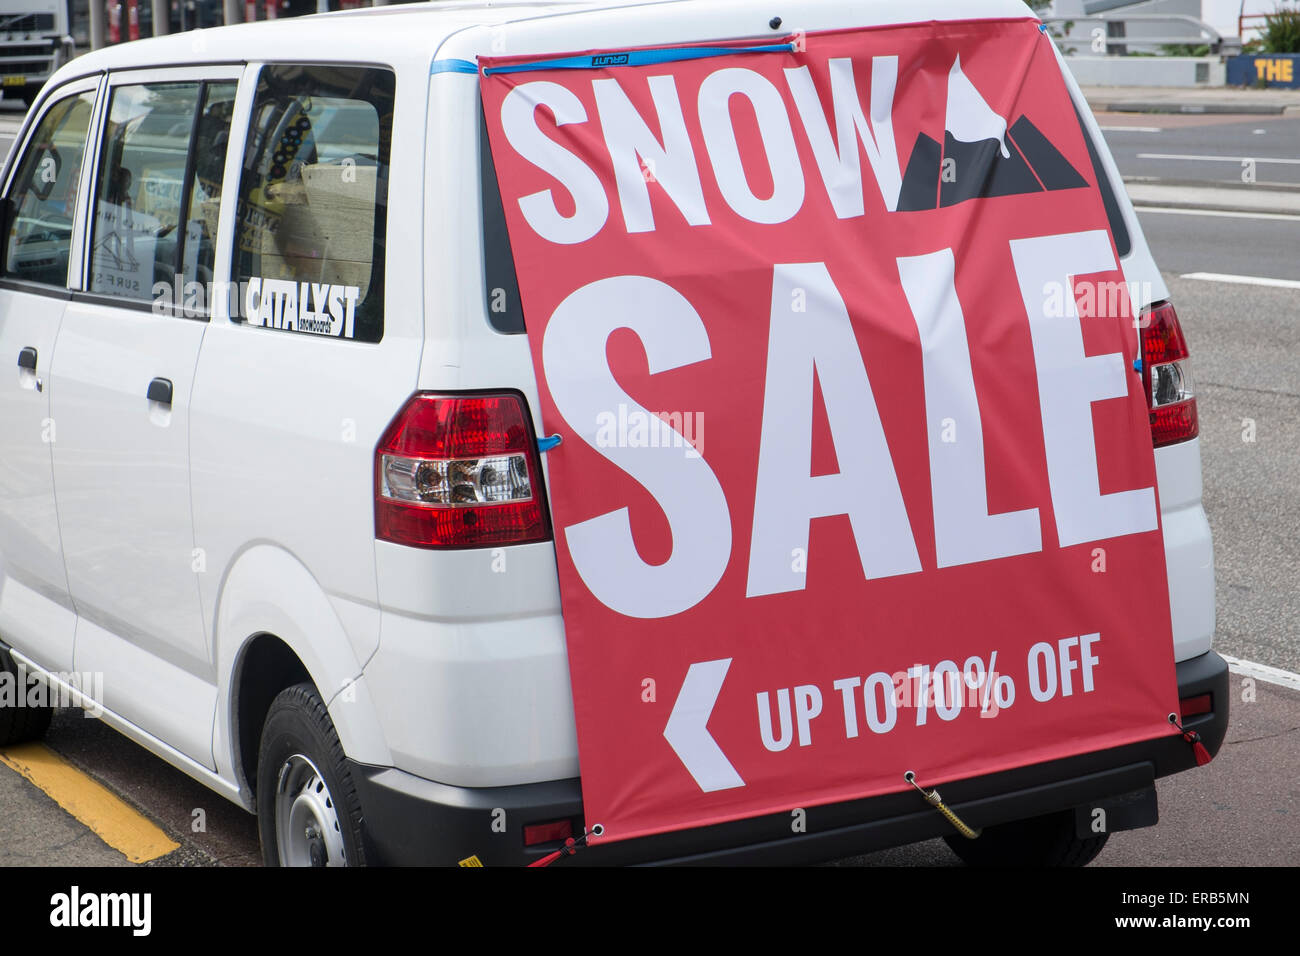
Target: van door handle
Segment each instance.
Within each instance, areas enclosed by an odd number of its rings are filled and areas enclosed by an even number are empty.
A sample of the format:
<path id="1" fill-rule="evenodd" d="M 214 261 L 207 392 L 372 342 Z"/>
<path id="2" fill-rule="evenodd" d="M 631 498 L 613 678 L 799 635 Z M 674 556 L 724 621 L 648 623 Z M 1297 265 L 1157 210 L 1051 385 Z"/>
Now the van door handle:
<path id="1" fill-rule="evenodd" d="M 171 406 L 173 398 L 173 384 L 168 378 L 156 377 L 150 382 L 147 392 L 147 399 L 152 402 L 157 402 L 164 405 Z"/>
<path id="2" fill-rule="evenodd" d="M 36 348 L 32 347 L 25 347 L 20 350 L 18 357 L 17 364 L 19 368 L 26 369 L 35 372 L 37 365 L 38 353 Z"/>

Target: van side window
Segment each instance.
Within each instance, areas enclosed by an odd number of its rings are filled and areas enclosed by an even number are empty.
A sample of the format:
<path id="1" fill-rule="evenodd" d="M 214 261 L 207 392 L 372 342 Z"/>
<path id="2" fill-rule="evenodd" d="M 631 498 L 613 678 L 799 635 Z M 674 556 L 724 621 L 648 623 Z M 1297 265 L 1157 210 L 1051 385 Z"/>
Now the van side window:
<path id="1" fill-rule="evenodd" d="M 175 278 L 177 233 L 190 137 L 201 89 L 199 82 L 116 87 L 112 90 L 97 179 L 92 241 L 90 291 L 144 302 L 152 298 L 154 282 L 173 283 Z"/>
<path id="2" fill-rule="evenodd" d="M 232 277 L 242 290 L 241 313 L 251 326 L 376 342 L 382 337 L 387 188 L 395 84 L 392 72 L 373 68 L 315 65 L 270 65 L 261 70 L 243 164 Z"/>
<path id="3" fill-rule="evenodd" d="M 53 104 L 45 113 L 23 156 L 8 197 L 8 235 L 4 243 L 3 277 L 66 287 L 73 223 L 80 175 L 95 98 L 94 91 L 68 97 Z"/>
<path id="4" fill-rule="evenodd" d="M 194 302 L 194 314 L 205 315 L 209 286 L 185 293 L 185 283 L 210 283 L 223 170 L 236 84 L 232 82 L 184 82 L 118 86 L 112 90 L 97 179 L 89 291 L 139 301 Z M 172 290 L 180 282 L 180 295 Z"/>
<path id="5" fill-rule="evenodd" d="M 237 84 L 233 81 L 205 83 L 204 97 L 195 129 L 191 166 L 187 182 L 186 216 L 180 272 L 185 283 L 199 282 L 207 291 L 212 283 L 217 229 L 229 135 Z"/>

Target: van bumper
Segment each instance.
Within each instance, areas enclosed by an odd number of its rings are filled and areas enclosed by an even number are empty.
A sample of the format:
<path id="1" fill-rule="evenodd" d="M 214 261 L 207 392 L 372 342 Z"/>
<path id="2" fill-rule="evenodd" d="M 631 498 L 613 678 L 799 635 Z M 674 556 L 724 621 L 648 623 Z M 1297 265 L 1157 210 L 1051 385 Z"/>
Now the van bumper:
<path id="1" fill-rule="evenodd" d="M 466 788 L 434 783 L 396 769 L 350 764 L 360 797 L 368 861 L 385 865 L 452 865 L 475 856 L 484 865 L 525 865 L 559 848 L 559 842 L 525 848 L 523 827 L 570 818 L 576 836 L 582 832 L 582 804 L 579 778 L 508 787 Z M 791 833 L 790 815 L 783 813 L 614 843 L 580 851 L 559 865 L 610 865 L 664 863 L 730 865 L 815 863 L 928 839 L 952 832 L 948 822 L 908 791 L 807 809 L 805 833 Z M 1173 732 L 1167 737 L 944 784 L 945 801 L 971 826 L 982 827 L 1098 803 L 1123 795 L 1152 790 L 1156 778 L 1196 767 L 1193 749 Z M 1185 729 L 1197 731 L 1210 754 L 1217 754 L 1226 735 L 1229 708 L 1228 665 L 1214 651 L 1176 664 L 1180 699 L 1211 694 L 1211 711 L 1182 721 Z"/>

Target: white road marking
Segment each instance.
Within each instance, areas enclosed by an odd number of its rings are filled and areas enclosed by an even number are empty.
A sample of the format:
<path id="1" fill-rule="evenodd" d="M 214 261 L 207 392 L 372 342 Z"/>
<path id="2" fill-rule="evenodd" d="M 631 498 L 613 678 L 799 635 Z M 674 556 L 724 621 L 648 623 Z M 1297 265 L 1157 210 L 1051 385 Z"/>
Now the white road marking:
<path id="1" fill-rule="evenodd" d="M 1229 665 L 1230 671 L 1280 686 L 1295 690 L 1300 690 L 1300 674 L 1265 665 L 1239 659 L 1226 655 L 1221 655 Z"/>
<path id="2" fill-rule="evenodd" d="M 1163 128 L 1159 127 L 1143 126 L 1114 126 L 1102 125 L 1098 128 L 1105 132 L 1127 132 L 1158 133 L 1162 132 Z"/>
<path id="3" fill-rule="evenodd" d="M 1273 164 L 1300 165 L 1300 159 L 1286 158 L 1251 157 L 1212 155 L 1187 154 L 1137 153 L 1137 159 L 1152 159 L 1240 163 L 1248 161 L 1260 164 Z"/>
<path id="4" fill-rule="evenodd" d="M 1212 217 L 1269 220 L 1300 221 L 1300 214 L 1250 212 L 1223 210 L 1177 208 L 1134 205 L 1134 211 L 1142 213 L 1154 213 Z"/>
<path id="5" fill-rule="evenodd" d="M 1212 281 L 1225 283 L 1261 286 L 1290 289 L 1300 289 L 1300 280 L 1277 279 L 1252 276 L 1199 272 L 1180 275 L 1180 278 L 1197 280 Z"/>

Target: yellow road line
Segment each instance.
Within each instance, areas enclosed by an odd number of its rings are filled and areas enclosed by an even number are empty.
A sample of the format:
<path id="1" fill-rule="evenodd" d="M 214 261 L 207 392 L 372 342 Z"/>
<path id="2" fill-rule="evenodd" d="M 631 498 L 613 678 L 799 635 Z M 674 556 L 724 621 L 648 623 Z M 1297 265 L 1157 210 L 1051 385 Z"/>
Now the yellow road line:
<path id="1" fill-rule="evenodd" d="M 121 852 L 131 863 L 144 863 L 178 849 L 179 844 L 172 840 L 156 825 L 107 789 L 42 744 L 28 743 L 0 750 L 0 761 L 32 782 L 75 818 L 96 833 L 105 843 Z"/>

